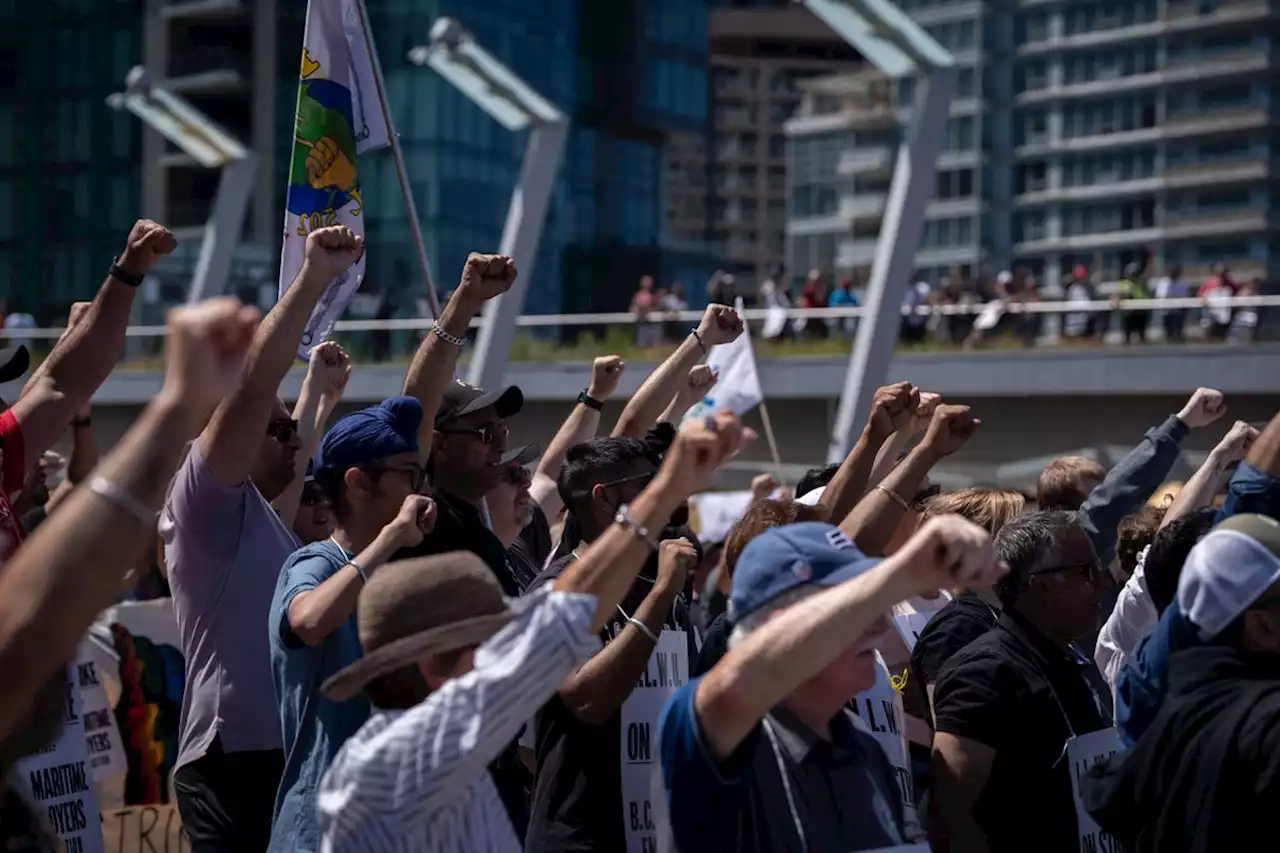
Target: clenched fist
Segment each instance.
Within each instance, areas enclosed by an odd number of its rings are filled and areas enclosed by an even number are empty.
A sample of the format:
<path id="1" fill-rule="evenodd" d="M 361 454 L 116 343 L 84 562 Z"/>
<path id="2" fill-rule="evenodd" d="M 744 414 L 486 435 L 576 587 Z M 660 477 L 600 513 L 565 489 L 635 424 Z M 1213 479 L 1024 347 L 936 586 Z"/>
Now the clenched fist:
<path id="1" fill-rule="evenodd" d="M 659 477 L 664 486 L 682 498 L 703 490 L 709 485 L 719 466 L 755 437 L 754 432 L 743 427 L 737 417 L 729 412 L 722 412 L 712 417 L 690 420 L 681 428 L 663 462 Z"/>
<path id="2" fill-rule="evenodd" d="M 177 246 L 177 240 L 170 231 L 162 225 L 149 219 L 140 219 L 135 222 L 128 236 L 126 248 L 117 261 L 118 265 L 128 273 L 135 275 L 146 274 L 160 257 L 170 254 Z"/>
<path id="3" fill-rule="evenodd" d="M 517 277 L 517 270 L 511 258 L 502 255 L 471 253 L 465 263 L 456 296 L 460 297 L 473 304 L 479 304 L 494 298 L 510 290 Z"/>
<path id="4" fill-rule="evenodd" d="M 595 400 L 602 401 L 606 400 L 616 391 L 626 366 L 621 357 L 617 355 L 609 355 L 596 358 L 593 363 L 591 380 L 586 393 Z"/>
<path id="5" fill-rule="evenodd" d="M 910 424 L 920 402 L 920 391 L 908 382 L 904 381 L 877 389 L 873 399 L 869 428 L 881 438 L 886 438 L 893 433 L 906 427 Z"/>
<path id="6" fill-rule="evenodd" d="M 360 258 L 364 250 L 364 238 L 355 234 L 348 226 L 337 225 L 321 228 L 311 232 L 307 238 L 304 251 L 304 269 L 323 279 L 326 283 L 340 276 Z"/>
<path id="7" fill-rule="evenodd" d="M 434 528 L 437 510 L 434 500 L 426 496 L 415 494 L 405 498 L 398 514 L 385 528 L 395 539 L 399 547 L 416 547 Z"/>
<path id="8" fill-rule="evenodd" d="M 1178 418 L 1190 428 L 1199 428 L 1209 425 L 1221 417 L 1226 411 L 1223 393 L 1216 390 L 1202 387 L 1196 389 L 1184 407 L 1178 414 Z"/>
<path id="9" fill-rule="evenodd" d="M 313 348 L 310 356 L 307 375 L 304 381 L 311 384 L 317 394 L 336 400 L 340 397 L 348 382 L 351 370 L 351 361 L 348 355 L 340 345 L 332 341 L 326 341 Z"/>
<path id="10" fill-rule="evenodd" d="M 920 392 L 918 404 L 908 427 L 910 434 L 916 435 L 926 431 L 935 411 L 942 402 L 942 398 L 940 394 L 929 392 Z"/>
<path id="11" fill-rule="evenodd" d="M 658 554 L 658 580 L 668 585 L 667 589 L 683 589 L 688 572 L 692 572 L 698 561 L 698 552 L 690 541 L 685 538 L 663 540 L 660 544 Z"/>
<path id="12" fill-rule="evenodd" d="M 244 359 L 260 320 L 257 309 L 242 305 L 238 299 L 222 297 L 170 310 L 167 317 L 166 362 L 164 387 L 161 393 L 170 395 L 184 411 L 193 436 L 201 430 L 222 399 L 231 396 L 239 386 Z"/>
<path id="13" fill-rule="evenodd" d="M 1244 460 L 1258 437 L 1259 431 L 1243 421 L 1236 421 L 1232 427 L 1212 452 L 1217 456 L 1217 461 L 1223 466 Z"/>
<path id="14" fill-rule="evenodd" d="M 704 364 L 699 364 L 690 369 L 682 393 L 690 406 L 705 398 L 718 381 L 718 376 L 716 372 L 711 366 Z"/>
<path id="15" fill-rule="evenodd" d="M 317 188 L 335 187 L 344 192 L 351 190 L 355 186 L 357 174 L 354 166 L 332 137 L 324 137 L 314 144 L 306 157 L 305 166 L 310 185 Z"/>
<path id="16" fill-rule="evenodd" d="M 985 529 L 958 516 L 946 515 L 930 519 L 894 556 L 895 580 L 900 581 L 903 597 L 933 594 L 940 590 L 963 588 L 974 589 L 992 585 L 1008 571 L 1008 567 L 997 561 L 992 539 Z"/>
<path id="17" fill-rule="evenodd" d="M 941 459 L 958 451 L 976 431 L 982 422 L 973 416 L 969 407 L 960 405 L 939 405 L 935 411 L 921 444 L 935 459 Z"/>
<path id="18" fill-rule="evenodd" d="M 735 309 L 723 305 L 713 304 L 707 307 L 696 332 L 706 348 L 733 342 L 743 331 L 743 324 Z"/>

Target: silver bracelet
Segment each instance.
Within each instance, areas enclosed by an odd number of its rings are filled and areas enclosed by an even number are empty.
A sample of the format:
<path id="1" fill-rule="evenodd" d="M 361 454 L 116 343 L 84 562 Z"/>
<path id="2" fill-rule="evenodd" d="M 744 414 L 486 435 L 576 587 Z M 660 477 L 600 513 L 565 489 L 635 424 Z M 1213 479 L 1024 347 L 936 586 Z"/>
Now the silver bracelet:
<path id="1" fill-rule="evenodd" d="M 627 619 L 629 624 L 635 627 L 650 639 L 655 645 L 659 642 L 658 638 L 649 627 L 640 620 L 632 616 Z"/>
<path id="2" fill-rule="evenodd" d="M 625 504 L 620 506 L 614 520 L 618 524 L 629 530 L 636 536 L 648 545 L 656 552 L 659 548 L 659 543 L 646 527 L 634 520 L 630 513 L 629 506 Z"/>
<path id="3" fill-rule="evenodd" d="M 354 568 L 362 581 L 363 584 L 367 584 L 369 579 L 367 570 L 360 564 L 354 560 L 348 560 L 346 563 Z"/>
<path id="4" fill-rule="evenodd" d="M 145 526 L 154 528 L 157 523 L 159 513 L 151 511 L 144 503 L 122 488 L 100 475 L 92 475 L 85 485 L 89 491 L 107 500 L 118 508 L 127 512 Z"/>
<path id="5" fill-rule="evenodd" d="M 465 338 L 453 335 L 447 331 L 437 322 L 432 326 L 431 331 L 445 342 L 458 347 L 464 346 L 465 342 Z"/>

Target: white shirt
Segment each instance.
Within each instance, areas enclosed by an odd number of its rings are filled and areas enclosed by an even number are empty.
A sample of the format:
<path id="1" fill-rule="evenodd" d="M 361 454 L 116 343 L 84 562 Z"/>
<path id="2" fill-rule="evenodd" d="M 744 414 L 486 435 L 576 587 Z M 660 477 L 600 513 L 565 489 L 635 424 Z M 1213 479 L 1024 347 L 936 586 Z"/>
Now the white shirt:
<path id="1" fill-rule="evenodd" d="M 1118 676 L 1128 659 L 1142 640 L 1153 630 L 1159 621 L 1159 615 L 1151 600 L 1145 581 L 1144 567 L 1147 549 L 1140 554 L 1136 568 L 1120 592 L 1115 607 L 1098 635 L 1095 651 L 1095 662 L 1114 695 Z"/>
<path id="2" fill-rule="evenodd" d="M 549 701 L 567 677 L 600 646 L 590 624 L 598 603 L 595 596 L 559 593 L 547 587 L 511 604 L 520 615 L 477 650 L 472 672 L 449 681 L 414 708 L 403 711 L 378 711 L 342 748 L 323 780 L 317 801 L 324 853 L 393 853 L 400 851 L 455 853 L 521 853 L 521 846 L 487 767 L 519 733 L 530 712 Z"/>

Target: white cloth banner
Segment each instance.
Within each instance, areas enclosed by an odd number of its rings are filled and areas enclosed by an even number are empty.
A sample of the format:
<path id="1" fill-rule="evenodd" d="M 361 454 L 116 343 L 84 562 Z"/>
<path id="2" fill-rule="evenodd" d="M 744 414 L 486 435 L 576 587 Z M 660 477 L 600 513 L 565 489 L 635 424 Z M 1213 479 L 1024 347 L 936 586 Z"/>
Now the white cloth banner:
<path id="1" fill-rule="evenodd" d="M 663 812 L 654 799 L 662 794 L 661 785 L 654 785 L 658 762 L 658 717 L 669 696 L 688 680 L 689 667 L 687 639 L 684 631 L 666 629 L 661 632 L 658 643 L 646 666 L 645 671 L 621 709 L 620 724 L 622 815 L 627 853 L 647 853 L 658 849 L 658 835 L 663 829 L 659 817 Z"/>
<path id="2" fill-rule="evenodd" d="M 1072 786 L 1078 821 L 1081 853 L 1098 853 L 1103 850 L 1112 853 L 1122 853 L 1122 849 L 1117 841 L 1102 830 L 1083 806 L 1081 794 L 1081 778 L 1090 767 L 1107 759 L 1124 748 L 1116 728 L 1112 727 L 1072 738 L 1067 743 L 1067 755 L 1070 766 Z"/>
<path id="3" fill-rule="evenodd" d="M 16 762 L 13 773 L 39 815 L 63 842 L 66 853 L 103 853 L 103 843 L 100 814 L 89 765 L 77 668 L 73 666 L 67 669 L 65 714 L 62 731 L 57 740 L 42 752 Z"/>
<path id="4" fill-rule="evenodd" d="M 900 694 L 893 688 L 887 667 L 881 654 L 876 651 L 876 684 L 868 690 L 858 694 L 851 706 L 865 730 L 879 743 L 896 775 L 903 805 L 906 834 L 911 840 L 923 837 L 915 806 L 915 794 L 906 737 L 905 718 Z"/>
<path id="5" fill-rule="evenodd" d="M 935 614 L 951 600 L 951 596 L 943 590 L 936 599 L 926 599 L 918 596 L 914 596 L 894 606 L 892 615 L 894 624 L 908 651 L 912 652 L 921 632 Z"/>
<path id="6" fill-rule="evenodd" d="M 88 758 L 94 781 L 99 782 L 116 775 L 127 773 L 128 767 L 119 729 L 104 684 L 104 674 L 98 672 L 96 663 L 88 642 L 82 642 L 75 666 L 83 705 L 82 713 Z"/>
<path id="7" fill-rule="evenodd" d="M 704 542 L 723 542 L 735 523 L 743 517 L 752 500 L 752 493 L 748 491 L 732 491 L 730 492 L 706 492 L 691 496 L 689 500 L 696 515 L 698 536 Z"/>
<path id="8" fill-rule="evenodd" d="M 357 168 L 357 155 L 390 144 L 390 135 L 378 97 L 374 56 L 360 26 L 360 0 L 308 0 L 294 131 L 294 144 L 288 177 L 279 288 L 281 298 L 294 280 L 303 263 L 307 234 L 324 226 L 345 225 L 363 236 L 363 202 Z M 366 264 L 363 255 L 348 271 L 330 283 L 309 319 L 298 354 L 307 359 L 312 348 L 325 340 L 358 291 Z"/>
<path id="9" fill-rule="evenodd" d="M 707 363 L 717 375 L 717 382 L 711 393 L 687 412 L 686 419 L 699 418 L 727 409 L 740 416 L 750 411 L 762 402 L 763 396 L 749 332 L 744 326 L 742 334 L 733 342 L 712 347 L 707 358 Z M 735 308 L 741 315 L 744 310 L 743 303 L 740 297 L 736 301 Z"/>

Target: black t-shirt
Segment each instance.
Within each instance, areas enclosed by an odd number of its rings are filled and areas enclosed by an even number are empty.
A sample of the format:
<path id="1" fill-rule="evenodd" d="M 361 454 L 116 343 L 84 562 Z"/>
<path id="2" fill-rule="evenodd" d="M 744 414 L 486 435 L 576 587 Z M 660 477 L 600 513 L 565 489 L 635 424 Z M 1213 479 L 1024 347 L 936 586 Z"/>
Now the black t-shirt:
<path id="1" fill-rule="evenodd" d="M 507 551 L 507 556 L 514 573 L 515 582 L 523 595 L 541 572 L 552 547 L 550 527 L 546 516 L 541 507 L 535 505 L 533 517 Z"/>
<path id="2" fill-rule="evenodd" d="M 490 568 L 502 586 L 504 594 L 510 597 L 517 597 L 521 591 L 516 581 L 515 571 L 501 542 L 485 524 L 477 506 L 438 490 L 433 495 L 437 506 L 437 517 L 433 531 L 416 547 L 400 549 L 393 558 L 399 560 L 459 551 L 471 551 L 480 557 Z"/>
<path id="3" fill-rule="evenodd" d="M 940 672 L 951 657 L 994 627 L 1000 612 L 973 592 L 965 592 L 946 604 L 929 620 L 917 639 L 910 658 L 911 676 L 909 681 L 914 684 L 915 706 L 923 710 L 922 718 L 931 723 L 926 686 L 936 682 Z"/>
<path id="4" fill-rule="evenodd" d="M 564 851 L 590 851 L 596 853 L 626 853 L 622 803 L 621 714 L 616 712 L 607 722 L 596 726 L 582 721 L 556 695 L 537 714 L 536 743 L 537 773 L 534 786 L 525 853 L 560 853 Z M 691 667 L 697 652 L 686 600 L 679 594 L 663 625 L 665 630 L 686 631 L 688 660 Z M 651 590 L 657 559 L 653 556 L 620 606 L 631 615 Z M 553 561 L 529 588 L 534 589 L 554 581 L 575 558 L 572 554 Z M 629 624 L 617 610 L 600 635 L 606 644 Z M 644 678 L 653 679 L 659 677 L 651 663 Z M 657 719 L 652 720 L 652 732 L 657 733 Z"/>
<path id="5" fill-rule="evenodd" d="M 954 655 L 944 667 L 935 685 L 936 730 L 983 744 L 996 751 L 989 778 L 974 807 L 973 817 L 987 838 L 991 853 L 1079 853 L 1079 837 L 1066 746 L 1068 738 L 1100 730 L 1110 724 L 1101 714 L 1099 700 L 1083 674 L 1092 663 L 1055 646 L 1037 630 L 1014 612 L 1005 611 L 992 629 Z"/>
<path id="6" fill-rule="evenodd" d="M 690 678 L 698 677 L 710 671 L 729 650 L 729 641 L 732 630 L 732 624 L 727 613 L 722 613 L 711 622 L 702 638 L 702 645 L 695 662 L 691 667 Z"/>

